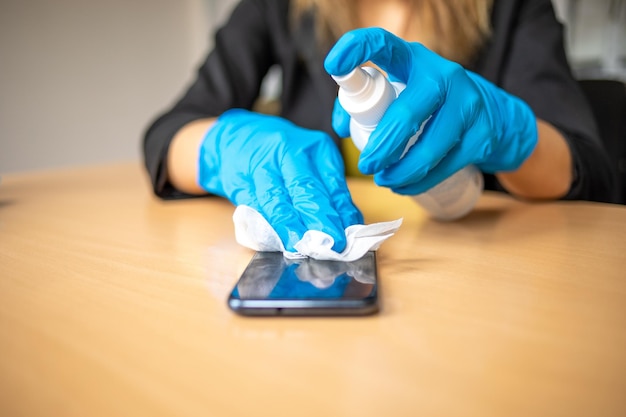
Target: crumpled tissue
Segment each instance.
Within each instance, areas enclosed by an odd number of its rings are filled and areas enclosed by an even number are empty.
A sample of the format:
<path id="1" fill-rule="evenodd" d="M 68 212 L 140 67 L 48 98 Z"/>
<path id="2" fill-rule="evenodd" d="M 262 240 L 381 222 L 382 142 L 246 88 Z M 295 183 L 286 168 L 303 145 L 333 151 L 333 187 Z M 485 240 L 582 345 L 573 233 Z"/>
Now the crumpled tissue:
<path id="1" fill-rule="evenodd" d="M 247 205 L 239 205 L 235 210 L 233 217 L 236 241 L 241 245 L 257 251 L 281 251 L 286 258 L 295 259 L 307 257 L 320 260 L 351 262 L 360 259 L 369 251 L 377 250 L 383 241 L 394 235 L 402 223 L 402 219 L 386 222 L 382 222 L 365 225 L 352 225 L 345 229 L 347 243 L 344 251 L 340 253 L 332 250 L 334 239 L 326 233 L 315 230 L 308 230 L 294 246 L 297 252 L 286 251 L 277 233 L 260 213 Z"/>

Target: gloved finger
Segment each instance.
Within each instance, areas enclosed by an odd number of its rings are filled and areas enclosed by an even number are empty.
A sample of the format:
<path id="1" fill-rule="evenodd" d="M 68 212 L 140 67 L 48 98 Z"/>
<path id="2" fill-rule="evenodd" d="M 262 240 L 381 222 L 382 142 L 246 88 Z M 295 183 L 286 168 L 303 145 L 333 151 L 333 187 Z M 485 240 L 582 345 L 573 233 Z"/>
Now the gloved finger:
<path id="1" fill-rule="evenodd" d="M 457 172 L 469 165 L 467 154 L 458 147 L 455 148 L 418 182 L 405 186 L 391 188 L 393 192 L 404 195 L 416 195 L 427 191 L 444 181 Z"/>
<path id="2" fill-rule="evenodd" d="M 459 146 L 466 129 L 465 122 L 474 116 L 473 112 L 464 110 L 464 94 L 448 94 L 445 102 L 437 111 L 428 122 L 416 143 L 409 149 L 402 159 L 391 165 L 377 175 L 375 179 L 378 185 L 388 187 L 393 189 L 419 182 L 449 154 L 453 148 Z M 461 147 L 464 156 L 469 160 L 473 157 L 471 151 L 467 149 L 469 142 Z"/>
<path id="3" fill-rule="evenodd" d="M 313 160 L 308 156 L 303 157 L 302 152 L 296 155 L 292 153 L 286 153 L 283 158 L 281 168 L 285 183 L 292 201 L 293 206 L 297 211 L 300 218 L 307 230 L 318 230 L 326 233 L 334 239 L 333 251 L 341 252 L 345 249 L 346 243 L 345 233 L 341 217 L 334 207 L 332 199 L 317 171 L 316 165 L 321 161 Z"/>
<path id="4" fill-rule="evenodd" d="M 439 95 L 437 86 L 433 83 L 426 82 L 414 87 L 425 100 L 414 105 L 402 95 L 410 88 L 405 89 L 400 96 L 389 108 L 370 139 L 361 156 L 359 167 L 363 172 L 372 174 L 387 170 L 386 174 L 380 175 L 376 178 L 381 186 L 392 186 L 388 181 L 395 181 L 394 186 L 418 180 L 440 161 L 458 141 L 463 133 L 463 119 L 460 114 L 462 103 L 457 95 L 452 95 L 444 101 Z M 412 136 L 419 131 L 427 119 L 428 121 L 416 142 L 405 152 Z"/>
<path id="5" fill-rule="evenodd" d="M 235 206 L 246 205 L 260 212 L 260 205 L 256 197 L 254 179 L 249 174 L 243 173 L 238 173 L 240 174 L 230 176 L 230 181 L 223 183 L 224 190 L 229 199 Z"/>
<path id="6" fill-rule="evenodd" d="M 335 209 L 340 216 L 342 223 L 344 229 L 352 225 L 365 223 L 362 213 L 355 205 L 352 199 L 347 185 L 344 180 L 338 180 L 338 178 L 330 176 L 323 176 L 326 180 L 328 191 Z"/>
<path id="7" fill-rule="evenodd" d="M 337 134 L 341 138 L 346 138 L 350 136 L 350 116 L 341 105 L 336 97 L 333 109 L 332 118 L 332 125 L 333 129 Z"/>
<path id="8" fill-rule="evenodd" d="M 335 146 L 331 144 L 318 147 L 318 154 L 315 159 L 319 162 L 317 166 L 319 177 L 323 179 L 334 208 L 339 215 L 342 221 L 343 228 L 356 224 L 363 224 L 364 220 L 361 212 L 355 205 L 353 201 L 345 179 L 343 162 L 338 153 L 332 149 L 326 150 L 326 146 Z"/>
<path id="9" fill-rule="evenodd" d="M 269 168 L 260 167 L 255 174 L 252 186 L 246 188 L 242 188 L 237 197 L 251 201 L 257 211 L 262 214 L 279 236 L 286 250 L 291 252 L 295 251 L 294 246 L 302 237 L 307 229 L 305 225 L 300 218 L 298 211 L 293 206 L 289 193 L 284 184 L 281 173 Z"/>
<path id="10" fill-rule="evenodd" d="M 389 106 L 378 125 L 370 137 L 367 144 L 360 155 L 359 168 L 364 174 L 374 174 L 398 162 L 404 154 L 410 141 L 420 130 L 425 121 L 433 115 L 441 105 L 443 101 L 441 90 L 435 82 L 430 79 L 425 79 L 420 82 L 415 82 L 406 88 L 393 103 Z"/>
<path id="11" fill-rule="evenodd" d="M 367 175 L 374 174 L 399 161 L 410 139 L 419 130 L 419 122 L 414 120 L 412 110 L 403 105 L 393 106 L 393 115 L 391 112 L 392 107 L 390 106 L 385 115 L 377 127 L 370 136 L 367 143 L 363 149 L 359 158 L 358 167 L 361 172 Z"/>
<path id="12" fill-rule="evenodd" d="M 391 190 L 399 194 L 410 195 L 420 194 L 427 191 L 445 180 L 458 171 L 473 163 L 484 155 L 490 152 L 489 148 L 491 143 L 490 136 L 494 134 L 487 129 L 487 124 L 481 122 L 477 117 L 469 127 L 464 127 L 460 123 L 456 125 L 460 128 L 457 132 L 451 131 L 450 135 L 459 135 L 460 139 L 456 143 L 435 166 L 419 179 L 414 178 L 405 182 L 405 184 L 390 185 Z M 380 173 L 387 178 L 398 178 L 398 173 L 391 172 L 391 171 Z M 427 133 L 435 138 L 444 134 L 430 131 Z M 444 122 L 442 126 L 447 126 Z"/>
<path id="13" fill-rule="evenodd" d="M 298 215 L 291 205 L 290 198 L 284 186 L 283 181 L 279 179 L 279 174 L 250 175 L 242 172 L 236 175 L 232 175 L 227 183 L 227 191 L 230 199 L 236 206 L 245 205 L 255 210 L 265 218 L 280 238 L 284 248 L 288 251 L 295 252 L 294 246 L 302 237 L 306 230 L 304 225 L 299 220 Z"/>
<path id="14" fill-rule="evenodd" d="M 468 165 L 466 156 L 456 148 L 447 155 L 424 176 L 419 181 L 411 182 L 406 185 L 398 186 L 391 186 L 392 191 L 398 194 L 407 195 L 416 195 L 425 192 L 439 184 L 458 171 Z"/>
<path id="15" fill-rule="evenodd" d="M 345 75 L 357 67 L 368 61 L 372 61 L 387 72 L 392 74 L 395 79 L 405 83 L 407 82 L 411 66 L 411 51 L 408 43 L 400 38 L 381 28 L 362 28 L 347 32 L 336 42 L 327 55 L 324 62 L 325 70 L 332 75 Z"/>

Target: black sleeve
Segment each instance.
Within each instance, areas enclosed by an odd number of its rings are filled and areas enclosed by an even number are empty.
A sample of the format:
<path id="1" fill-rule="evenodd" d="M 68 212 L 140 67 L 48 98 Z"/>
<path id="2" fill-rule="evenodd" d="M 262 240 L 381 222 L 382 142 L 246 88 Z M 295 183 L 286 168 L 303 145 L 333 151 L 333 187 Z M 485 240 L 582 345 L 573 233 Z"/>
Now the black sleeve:
<path id="1" fill-rule="evenodd" d="M 572 74 L 565 54 L 562 25 L 556 18 L 551 0 L 495 1 L 494 5 L 494 39 L 499 38 L 504 40 L 496 45 L 497 50 L 492 56 L 496 62 L 484 62 L 486 71 L 495 83 L 528 103 L 537 117 L 553 125 L 564 135 L 571 150 L 574 166 L 574 183 L 564 199 L 579 199 L 599 201 L 612 201 L 615 176 L 602 143 L 592 113 L 579 85 Z"/>
<path id="2" fill-rule="evenodd" d="M 163 198 L 179 198 L 187 196 L 174 188 L 167 180 L 166 160 L 169 144 L 178 130 L 190 122 L 197 119 L 218 116 L 229 108 L 251 108 L 258 95 L 263 78 L 274 60 L 268 29 L 267 9 L 262 1 L 244 0 L 234 9 L 227 23 L 216 32 L 214 49 L 197 71 L 196 78 L 184 94 L 172 108 L 157 118 L 148 128 L 144 136 L 143 143 L 144 162 L 152 183 L 154 193 Z"/>

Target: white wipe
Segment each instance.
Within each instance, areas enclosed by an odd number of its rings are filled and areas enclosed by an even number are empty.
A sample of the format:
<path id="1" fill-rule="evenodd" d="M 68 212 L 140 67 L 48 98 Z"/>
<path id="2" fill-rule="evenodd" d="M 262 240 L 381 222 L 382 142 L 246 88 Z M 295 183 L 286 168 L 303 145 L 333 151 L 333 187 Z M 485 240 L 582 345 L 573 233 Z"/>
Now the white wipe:
<path id="1" fill-rule="evenodd" d="M 375 223 L 368 225 L 355 225 L 345 228 L 347 243 L 345 250 L 339 253 L 331 249 L 334 243 L 333 238 L 324 232 L 313 230 L 306 231 L 301 240 L 294 245 L 297 252 L 290 252 L 286 251 L 277 233 L 260 213 L 248 206 L 240 205 L 235 210 L 233 217 L 235 229 L 235 236 L 238 243 L 244 246 L 257 251 L 280 251 L 287 258 L 299 258 L 308 257 L 320 260 L 342 261 L 347 262 L 358 260 L 369 251 L 377 250 L 382 243 L 396 232 L 402 223 L 402 219 L 386 222 Z"/>

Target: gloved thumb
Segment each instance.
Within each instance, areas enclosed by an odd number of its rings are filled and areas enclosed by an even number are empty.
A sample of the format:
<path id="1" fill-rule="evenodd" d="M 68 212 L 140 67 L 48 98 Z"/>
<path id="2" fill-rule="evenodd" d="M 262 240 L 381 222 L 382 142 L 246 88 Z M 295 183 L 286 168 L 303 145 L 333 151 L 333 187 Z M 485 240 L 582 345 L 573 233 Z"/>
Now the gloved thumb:
<path id="1" fill-rule="evenodd" d="M 336 97 L 335 101 L 332 116 L 332 125 L 333 129 L 337 134 L 341 138 L 346 138 L 350 136 L 350 116 L 347 112 L 341 105 Z"/>

